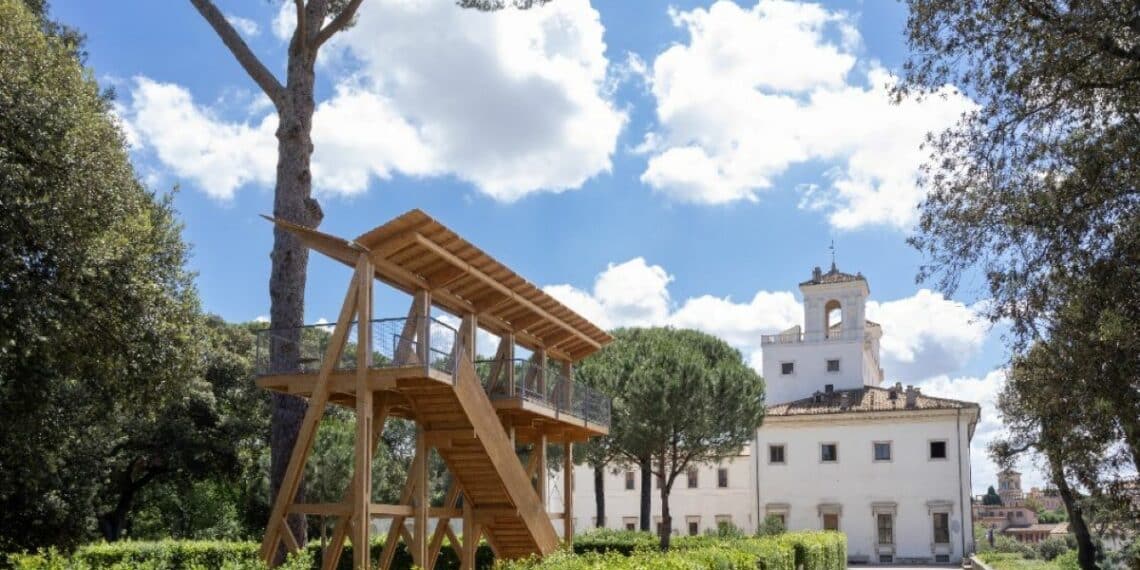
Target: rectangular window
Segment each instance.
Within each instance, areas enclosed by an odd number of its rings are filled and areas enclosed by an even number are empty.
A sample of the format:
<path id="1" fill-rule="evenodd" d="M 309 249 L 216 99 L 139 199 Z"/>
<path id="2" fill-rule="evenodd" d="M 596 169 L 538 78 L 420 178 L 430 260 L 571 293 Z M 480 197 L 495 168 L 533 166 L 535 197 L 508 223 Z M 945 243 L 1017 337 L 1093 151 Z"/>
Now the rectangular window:
<path id="1" fill-rule="evenodd" d="M 876 514 L 877 530 L 877 543 L 880 545 L 890 545 L 894 544 L 893 525 L 893 515 L 885 513 Z"/>
<path id="2" fill-rule="evenodd" d="M 790 375 L 794 373 L 794 362 L 781 362 L 781 375 Z"/>
<path id="3" fill-rule="evenodd" d="M 930 441 L 930 459 L 947 459 L 947 446 L 946 441 Z"/>
<path id="4" fill-rule="evenodd" d="M 718 480 L 718 488 L 728 488 L 728 468 L 718 468 L 717 474 Z"/>
<path id="5" fill-rule="evenodd" d="M 823 516 L 823 530 L 838 531 L 839 529 L 839 515 L 836 513 L 825 513 Z"/>
<path id="6" fill-rule="evenodd" d="M 840 372 L 840 363 L 839 359 L 828 359 L 826 365 L 828 372 Z"/>
<path id="7" fill-rule="evenodd" d="M 625 525 L 625 529 L 629 531 L 635 531 L 636 529 L 636 523 L 634 522 L 626 522 Z"/>
<path id="8" fill-rule="evenodd" d="M 891 446 L 890 442 L 876 442 L 873 444 L 874 448 L 874 461 L 889 461 L 892 459 L 891 454 Z"/>
<path id="9" fill-rule="evenodd" d="M 699 532 L 699 523 L 691 520 L 688 524 L 688 534 L 691 536 L 696 536 Z"/>
<path id="10" fill-rule="evenodd" d="M 625 490 L 635 490 L 635 475 L 633 471 L 625 471 Z"/>
<path id="11" fill-rule="evenodd" d="M 715 515 L 715 521 L 718 528 L 722 528 L 733 524 L 732 517 L 731 515 Z"/>
<path id="12" fill-rule="evenodd" d="M 821 453 L 820 457 L 822 462 L 837 462 L 838 459 L 837 454 L 837 444 L 831 443 L 827 443 L 820 446 Z"/>
<path id="13" fill-rule="evenodd" d="M 773 464 L 785 464 L 785 445 L 769 445 L 769 462 Z"/>
<path id="14" fill-rule="evenodd" d="M 937 544 L 947 544 L 950 542 L 949 519 L 949 513 L 943 512 L 933 513 L 933 526 L 934 542 Z"/>
<path id="15" fill-rule="evenodd" d="M 688 488 L 698 488 L 698 470 L 695 468 L 689 468 L 687 472 L 687 484 Z"/>

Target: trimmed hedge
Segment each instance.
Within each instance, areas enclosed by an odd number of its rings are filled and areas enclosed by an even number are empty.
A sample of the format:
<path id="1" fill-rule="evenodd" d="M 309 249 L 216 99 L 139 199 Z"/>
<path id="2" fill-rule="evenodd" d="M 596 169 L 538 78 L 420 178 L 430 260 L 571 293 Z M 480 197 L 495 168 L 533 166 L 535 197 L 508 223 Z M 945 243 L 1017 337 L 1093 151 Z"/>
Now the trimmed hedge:
<path id="1" fill-rule="evenodd" d="M 846 540 L 843 534 L 831 532 L 798 532 L 758 538 L 734 539 L 712 536 L 676 537 L 669 552 L 658 551 L 658 538 L 649 533 L 603 530 L 579 535 L 572 552 L 564 550 L 542 559 L 537 558 L 499 563 L 502 570 L 593 569 L 631 570 L 639 568 L 741 570 L 844 570 L 846 566 Z M 259 544 L 251 542 L 189 541 L 166 540 L 155 542 L 128 541 L 87 545 L 68 557 L 52 551 L 30 555 L 16 555 L 8 558 L 11 565 L 22 570 L 213 570 L 262 570 L 266 567 L 257 558 Z M 311 543 L 303 555 L 289 561 L 283 568 L 287 570 L 306 570 L 320 566 L 319 544 Z M 436 568 L 454 569 L 459 567 L 458 556 L 445 540 Z M 402 541 L 397 547 L 393 568 L 404 570 L 412 567 L 411 557 Z M 493 554 L 485 543 L 477 549 L 476 568 L 489 568 L 494 565 Z M 352 566 L 352 545 L 347 545 L 337 568 L 347 570 Z M 380 556 L 382 542 L 371 544 L 373 560 Z"/>
<path id="2" fill-rule="evenodd" d="M 638 532 L 601 530 L 580 535 L 575 542 L 573 554 L 563 551 L 542 559 L 535 558 L 501 563 L 498 568 L 505 570 L 549 570 L 558 569 L 581 570 L 629 570 L 641 568 L 666 569 L 755 570 L 844 570 L 846 566 L 846 535 L 833 532 L 798 532 L 769 537 L 738 539 L 726 539 L 714 536 L 679 537 L 671 540 L 672 550 L 663 553 L 657 550 L 658 542 L 654 534 Z"/>

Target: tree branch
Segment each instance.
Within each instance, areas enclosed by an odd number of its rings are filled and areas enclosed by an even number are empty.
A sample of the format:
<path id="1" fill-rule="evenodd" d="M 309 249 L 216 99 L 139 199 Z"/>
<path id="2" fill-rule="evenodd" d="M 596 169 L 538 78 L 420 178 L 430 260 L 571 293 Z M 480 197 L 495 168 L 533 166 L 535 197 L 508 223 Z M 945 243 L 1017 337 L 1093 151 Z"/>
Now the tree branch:
<path id="1" fill-rule="evenodd" d="M 304 0 L 294 0 L 296 11 L 296 28 L 294 34 L 295 39 L 298 43 L 297 47 L 301 50 L 305 50 L 307 37 L 305 33 L 305 9 Z"/>
<path id="2" fill-rule="evenodd" d="M 363 0 L 350 0 L 335 18 L 318 33 L 315 43 L 315 47 L 318 48 L 336 33 L 349 25 Z"/>
<path id="3" fill-rule="evenodd" d="M 284 89 L 274 75 L 256 56 L 218 8 L 213 4 L 212 0 L 190 0 L 191 3 L 211 26 L 247 73 L 279 108 L 284 100 Z"/>

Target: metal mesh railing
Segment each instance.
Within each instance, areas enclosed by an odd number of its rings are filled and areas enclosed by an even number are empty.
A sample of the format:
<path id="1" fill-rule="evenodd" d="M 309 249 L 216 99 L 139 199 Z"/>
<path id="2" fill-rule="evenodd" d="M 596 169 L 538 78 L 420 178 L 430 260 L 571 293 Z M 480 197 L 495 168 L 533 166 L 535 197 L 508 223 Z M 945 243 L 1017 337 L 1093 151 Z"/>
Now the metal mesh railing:
<path id="1" fill-rule="evenodd" d="M 519 398 L 550 407 L 556 412 L 605 426 L 610 425 L 611 399 L 594 389 L 567 378 L 560 370 L 549 366 L 544 369 L 532 360 L 516 359 L 498 365 L 513 367 L 515 381 L 512 388 L 508 380 L 508 370 L 500 369 L 497 382 L 492 385 L 489 380 L 496 362 L 488 360 L 475 360 L 475 368 L 484 388 L 492 399 Z M 456 329 L 432 317 L 378 319 L 370 321 L 371 349 L 371 368 L 421 366 L 454 376 L 462 349 Z M 255 371 L 258 375 L 275 374 L 316 373 L 321 369 L 331 342 L 334 324 L 316 324 L 288 329 L 264 329 L 256 333 Z M 357 365 L 357 323 L 353 322 L 344 347 L 334 367 L 337 371 L 355 370 Z M 280 356 L 275 363 L 270 360 L 270 346 L 275 342 Z"/>
<path id="2" fill-rule="evenodd" d="M 430 317 L 377 319 L 370 322 L 372 368 L 384 368 L 420 365 L 454 375 L 459 346 L 457 330 L 444 323 Z M 254 369 L 258 375 L 319 372 L 324 362 L 334 329 L 332 324 L 317 324 L 287 329 L 265 329 L 257 332 Z M 357 322 L 353 322 L 340 356 L 334 366 L 335 370 L 355 370 L 357 365 Z M 270 346 L 276 342 L 279 356 L 276 362 L 270 361 Z"/>
<path id="3" fill-rule="evenodd" d="M 496 366 L 495 360 L 480 360 L 475 363 L 482 385 L 491 399 L 519 398 L 549 407 L 559 415 L 565 415 L 609 427 L 611 414 L 611 399 L 597 390 L 568 378 L 559 370 L 549 367 L 545 370 L 532 360 L 516 359 L 499 364 L 498 376 L 491 378 Z M 514 368 L 513 390 L 504 365 Z"/>

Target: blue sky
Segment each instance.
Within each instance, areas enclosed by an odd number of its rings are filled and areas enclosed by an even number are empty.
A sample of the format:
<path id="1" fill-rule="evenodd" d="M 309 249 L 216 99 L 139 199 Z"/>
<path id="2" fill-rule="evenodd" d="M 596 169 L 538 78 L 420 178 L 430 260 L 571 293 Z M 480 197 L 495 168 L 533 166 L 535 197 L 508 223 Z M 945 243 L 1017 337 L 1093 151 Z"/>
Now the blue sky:
<path id="1" fill-rule="evenodd" d="M 922 384 L 927 392 L 993 404 L 1005 356 L 998 332 L 977 321 L 973 308 L 984 292 L 973 278 L 950 300 L 914 282 L 921 256 L 906 244 L 921 194 L 915 183 L 924 132 L 946 127 L 973 103 L 950 86 L 937 97 L 891 105 L 886 92 L 905 57 L 905 4 L 898 2 L 651 2 L 559 0 L 539 10 L 485 14 L 459 11 L 447 0 L 365 0 L 357 26 L 327 45 L 320 61 L 314 161 L 315 192 L 325 211 L 324 231 L 351 237 L 411 208 L 421 208 L 602 325 L 669 324 L 701 328 L 726 338 L 758 365 L 760 335 L 800 323 L 797 283 L 831 261 L 828 246 L 834 240 L 839 268 L 868 276 L 874 301 L 867 314 L 884 325 L 884 366 L 889 381 Z M 180 187 L 177 198 L 204 307 L 230 320 L 250 320 L 268 314 L 267 281 L 272 228 L 256 215 L 271 212 L 275 120 L 272 109 L 189 2 L 54 0 L 53 16 L 85 32 L 90 65 L 101 84 L 114 90 L 139 174 L 158 192 Z M 272 71 L 283 72 L 289 11 L 279 2 L 218 0 L 218 4 Z M 307 293 L 308 321 L 335 316 L 348 270 L 314 258 Z M 994 473 L 983 448 L 1000 427 L 989 407 L 974 446 L 975 490 L 982 492 Z M 381 298 L 376 314 L 403 313 L 399 298 Z"/>

